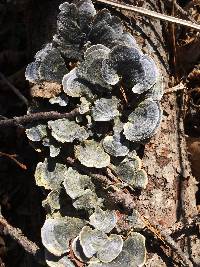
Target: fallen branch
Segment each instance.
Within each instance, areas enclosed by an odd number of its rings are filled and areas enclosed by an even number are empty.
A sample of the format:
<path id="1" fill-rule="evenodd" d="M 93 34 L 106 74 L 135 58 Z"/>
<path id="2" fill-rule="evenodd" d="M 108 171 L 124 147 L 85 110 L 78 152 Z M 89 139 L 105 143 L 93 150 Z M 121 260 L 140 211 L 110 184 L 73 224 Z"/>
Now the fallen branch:
<path id="1" fill-rule="evenodd" d="M 168 0 L 164 3 L 168 4 L 168 2 L 171 6 L 173 4 L 176 10 L 179 11 L 180 14 L 184 17 L 188 19 L 189 17 L 190 21 L 193 21 L 191 22 L 195 23 L 195 20 L 190 16 L 189 12 L 184 10 L 176 1 L 172 0 Z"/>
<path id="2" fill-rule="evenodd" d="M 23 169 L 26 170 L 27 169 L 26 165 L 23 164 L 19 162 L 16 158 L 17 155 L 13 154 L 15 155 L 8 154 L 3 152 L 0 152 L 0 156 L 3 156 L 8 158 L 12 160 L 19 166 Z"/>
<path id="3" fill-rule="evenodd" d="M 176 86 L 169 88 L 165 90 L 164 94 L 176 93 L 177 91 L 181 91 L 187 88 L 186 87 L 183 83 L 182 83 L 177 84 Z"/>
<path id="4" fill-rule="evenodd" d="M 45 261 L 44 260 L 42 256 L 41 250 L 35 243 L 31 241 L 25 236 L 23 234 L 21 230 L 10 225 L 5 218 L 1 215 L 0 216 L 0 232 L 4 234 L 4 235 L 8 235 L 16 241 L 23 249 L 34 257 L 37 261 L 41 263 Z"/>
<path id="5" fill-rule="evenodd" d="M 93 173 L 83 166 L 77 163 L 73 158 L 69 157 L 68 156 L 67 161 L 71 166 L 75 167 L 91 177 L 96 180 L 101 182 L 106 188 L 107 189 L 113 189 L 107 192 L 109 196 L 113 199 L 116 204 L 121 203 L 119 204 L 123 205 L 124 209 L 128 211 L 133 211 L 131 210 L 135 209 L 135 204 L 133 198 L 131 194 L 128 190 L 125 192 L 120 188 L 116 187 L 115 184 L 116 180 L 119 180 L 113 175 L 115 174 L 109 175 L 109 179 L 105 175 L 99 174 L 95 174 Z M 176 242 L 166 233 L 159 224 L 156 224 L 150 221 L 138 212 L 139 216 L 140 214 L 141 219 L 145 225 L 151 233 L 162 241 L 166 246 L 171 248 L 174 251 L 184 264 L 184 265 L 188 267 L 192 267 L 193 265 L 191 261 L 189 259 L 184 253 Z M 112 181 L 111 182 L 112 176 L 114 181 Z"/>
<path id="6" fill-rule="evenodd" d="M 14 127 L 14 126 L 26 124 L 34 121 L 45 120 L 51 120 L 65 118 L 73 118 L 79 114 L 79 112 L 78 108 L 75 108 L 75 109 L 68 113 L 60 113 L 55 111 L 43 112 L 34 113 L 22 116 L 11 118 L 13 119 L 8 119 L 2 116 L 0 116 L 1 120 L 0 121 L 0 127 Z M 185 88 L 183 84 L 182 83 L 178 85 L 177 86 L 170 88 L 165 91 L 165 94 L 176 92 Z"/>
<path id="7" fill-rule="evenodd" d="M 76 109 L 75 109 L 68 113 L 61 113 L 54 111 L 46 112 L 42 112 L 34 113 L 18 117 L 16 117 L 12 119 L 8 119 L 0 120 L 0 127 L 7 126 L 13 126 L 26 124 L 34 121 L 45 120 L 51 120 L 65 118 L 72 118 L 79 114 L 79 111 L 77 107 Z"/>
<path id="8" fill-rule="evenodd" d="M 173 23 L 191 28 L 200 31 L 200 25 L 189 21 L 177 18 L 163 14 L 153 11 L 141 7 L 137 7 L 132 5 L 122 4 L 108 0 L 97 0 L 95 1 L 103 3 L 114 7 L 119 8 L 130 11 L 132 11 L 136 12 L 145 16 L 152 17 L 152 18 L 161 20 Z"/>
<path id="9" fill-rule="evenodd" d="M 23 102 L 28 106 L 29 103 L 26 97 L 12 84 L 10 82 L 3 74 L 3 73 L 0 72 L 0 77 L 2 80 L 3 81 L 8 85 L 11 89 L 18 97 L 18 98 L 22 100 L 22 102 Z"/>

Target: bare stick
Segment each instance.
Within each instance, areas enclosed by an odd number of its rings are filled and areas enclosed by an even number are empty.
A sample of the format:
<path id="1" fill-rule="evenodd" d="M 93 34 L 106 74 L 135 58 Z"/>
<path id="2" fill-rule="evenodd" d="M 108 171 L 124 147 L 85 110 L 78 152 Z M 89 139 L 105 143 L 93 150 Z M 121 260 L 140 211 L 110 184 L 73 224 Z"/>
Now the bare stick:
<path id="1" fill-rule="evenodd" d="M 23 164 L 16 159 L 16 156 L 18 155 L 11 155 L 0 151 L 0 156 L 3 156 L 8 158 L 12 160 L 19 166 L 23 169 L 26 170 L 27 168 L 25 164 Z"/>
<path id="2" fill-rule="evenodd" d="M 0 120 L 0 127 L 11 126 L 21 125 L 29 123 L 34 121 L 43 120 L 57 119 L 64 118 L 72 118 L 79 114 L 79 112 L 78 108 L 75 108 L 75 109 L 68 113 L 61 113 L 54 111 L 46 112 L 42 112 L 34 113 L 18 117 L 16 117 L 12 119 L 8 119 Z"/>
<path id="3" fill-rule="evenodd" d="M 37 261 L 42 262 L 43 262 L 43 258 L 42 258 L 40 249 L 35 243 L 31 241 L 25 236 L 23 234 L 21 230 L 10 225 L 5 218 L 1 215 L 0 216 L 0 224 L 1 232 L 5 234 L 5 235 L 9 235 L 12 238 L 27 252 L 34 256 Z"/>
<path id="4" fill-rule="evenodd" d="M 78 115 L 80 113 L 79 112 L 78 108 L 75 108 L 75 109 L 68 113 L 60 113 L 55 111 L 43 112 L 34 113 L 22 116 L 11 118 L 13 119 L 8 119 L 2 116 L 0 116 L 0 118 L 3 118 L 0 121 L 0 127 L 8 127 L 8 126 L 12 127 L 14 126 L 26 124 L 34 121 L 43 120 L 57 119 L 64 118 L 72 118 Z M 185 88 L 183 84 L 178 84 L 177 86 L 170 88 L 165 91 L 165 94 L 176 92 Z"/>
<path id="5" fill-rule="evenodd" d="M 173 3 L 174 5 L 174 7 L 175 7 L 177 11 L 179 11 L 180 14 L 184 16 L 184 17 L 188 19 L 189 17 L 190 21 L 193 21 L 191 22 L 195 23 L 195 20 L 190 16 L 189 12 L 185 11 L 175 0 L 174 4 L 173 2 L 173 0 L 167 0 L 167 2 L 166 4 L 172 4 Z"/>
<path id="6" fill-rule="evenodd" d="M 185 26 L 200 31 L 200 25 L 189 21 L 177 18 L 163 14 L 153 11 L 141 7 L 137 7 L 132 5 L 128 5 L 122 4 L 108 0 L 97 0 L 95 1 L 103 3 L 114 7 L 136 12 L 145 16 L 151 17 L 157 19 L 170 22 L 172 23 L 176 23 L 176 24 Z"/>
<path id="7" fill-rule="evenodd" d="M 164 94 L 176 93 L 177 91 L 181 91 L 185 89 L 187 87 L 182 83 L 177 84 L 176 86 L 169 88 L 165 90 Z"/>
<path id="8" fill-rule="evenodd" d="M 10 81 L 3 75 L 4 74 L 0 72 L 0 77 L 11 89 L 19 98 L 20 99 L 28 106 L 29 103 L 28 102 L 27 98 L 22 94 L 21 93 L 14 85 L 10 83 Z"/>

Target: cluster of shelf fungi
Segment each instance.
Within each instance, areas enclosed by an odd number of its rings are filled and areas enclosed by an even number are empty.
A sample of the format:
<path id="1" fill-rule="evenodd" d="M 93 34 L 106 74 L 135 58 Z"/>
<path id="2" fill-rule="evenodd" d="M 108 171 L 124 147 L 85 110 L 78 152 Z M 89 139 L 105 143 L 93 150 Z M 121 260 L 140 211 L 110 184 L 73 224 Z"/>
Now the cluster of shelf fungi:
<path id="1" fill-rule="evenodd" d="M 75 262 L 70 256 L 72 251 L 75 258 L 87 266 L 94 267 L 143 266 L 146 260 L 145 237 L 139 232 L 143 225 L 140 221 L 136 211 L 126 216 L 126 220 L 135 231 L 128 235 L 118 226 L 118 211 L 106 202 L 106 196 L 101 193 L 101 189 L 94 179 L 82 171 L 86 169 L 90 172 L 110 168 L 120 180 L 120 187 L 129 187 L 135 189 L 144 190 L 148 182 L 147 174 L 142 168 L 142 164 L 137 152 L 142 142 L 147 142 L 154 134 L 158 128 L 162 117 L 160 102 L 163 93 L 162 80 L 158 67 L 152 58 L 141 51 L 132 35 L 126 31 L 121 20 L 106 9 L 97 11 L 90 0 L 85 0 L 75 4 L 66 2 L 60 5 L 57 23 L 57 32 L 53 37 L 52 42 L 45 45 L 35 56 L 35 61 L 28 65 L 26 71 L 26 77 L 33 85 L 35 97 L 28 112 L 49 111 L 69 112 L 78 107 L 79 114 L 71 119 L 64 118 L 55 120 L 35 122 L 28 125 L 25 132 L 37 151 L 42 151 L 46 158 L 36 166 L 35 177 L 37 185 L 47 190 L 48 194 L 42 205 L 46 208 L 46 219 L 41 231 L 42 242 L 46 250 L 46 261 L 49 266 L 76 266 Z M 46 94 L 37 93 L 38 88 L 48 88 L 49 86 L 57 89 L 52 93 Z M 66 160 L 67 156 L 75 159 L 82 168 L 77 168 L 69 165 Z"/>

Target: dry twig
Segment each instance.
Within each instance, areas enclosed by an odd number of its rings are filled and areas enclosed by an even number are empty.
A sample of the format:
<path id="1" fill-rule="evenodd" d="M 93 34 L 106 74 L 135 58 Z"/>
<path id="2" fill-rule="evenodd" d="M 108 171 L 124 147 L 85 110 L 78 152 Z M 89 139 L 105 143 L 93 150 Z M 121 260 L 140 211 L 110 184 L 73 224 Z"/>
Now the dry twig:
<path id="1" fill-rule="evenodd" d="M 1 215 L 0 216 L 0 228 L 2 234 L 8 235 L 16 241 L 23 249 L 34 257 L 38 262 L 42 262 L 44 261 L 42 256 L 40 248 L 33 242 L 29 240 L 26 236 L 24 236 L 21 230 L 10 225 L 5 218 Z"/>
<path id="2" fill-rule="evenodd" d="M 28 106 L 29 103 L 26 97 L 22 94 L 21 93 L 14 85 L 10 83 L 10 81 L 3 75 L 4 74 L 0 72 L 0 77 L 2 80 L 3 81 L 8 85 L 11 89 L 18 97 L 18 98 L 22 100 L 22 102 L 23 102 Z"/>
<path id="3" fill-rule="evenodd" d="M 95 1 L 103 3 L 114 7 L 136 12 L 145 16 L 152 17 L 152 18 L 161 20 L 173 23 L 191 28 L 200 31 L 200 25 L 196 23 L 189 21 L 177 18 L 163 14 L 153 11 L 141 7 L 137 7 L 132 5 L 122 4 L 108 0 L 97 0 Z"/>
<path id="4" fill-rule="evenodd" d="M 184 84 L 182 83 L 177 84 L 176 86 L 169 88 L 165 90 L 164 94 L 176 93 L 176 92 L 184 90 L 186 88 Z"/>
<path id="5" fill-rule="evenodd" d="M 0 152 L 0 156 L 3 156 L 8 158 L 12 160 L 19 166 L 23 169 L 26 170 L 27 169 L 26 165 L 23 164 L 19 162 L 16 158 L 17 155 L 13 154 L 15 155 L 8 154 L 3 152 Z"/>
<path id="6" fill-rule="evenodd" d="M 60 113 L 55 111 L 43 112 L 34 113 L 22 116 L 11 118 L 13 119 L 8 119 L 2 116 L 0 116 L 1 120 L 0 121 L 0 127 L 14 127 L 14 126 L 26 124 L 34 121 L 45 120 L 51 120 L 56 119 L 67 118 L 69 119 L 74 117 L 78 115 L 80 113 L 79 112 L 78 108 L 76 108 L 70 112 L 66 113 Z M 183 89 L 186 87 L 181 83 L 179 84 L 166 90 L 165 93 L 166 94 L 173 93 Z"/>
<path id="7" fill-rule="evenodd" d="M 167 0 L 166 3 L 166 4 L 170 3 L 168 4 L 174 4 L 175 9 L 180 13 L 183 17 L 188 19 L 189 17 L 190 21 L 192 21 L 194 24 L 195 22 L 195 20 L 190 16 L 189 12 L 185 11 L 175 0 L 175 2 L 172 0 Z"/>
<path id="8" fill-rule="evenodd" d="M 0 120 L 0 127 L 11 126 L 21 125 L 29 123 L 34 121 L 45 120 L 51 120 L 65 118 L 72 118 L 79 114 L 79 112 L 78 108 L 75 108 L 75 109 L 67 113 L 61 113 L 54 111 L 46 112 L 42 112 L 34 113 L 18 117 L 12 118 L 14 119 L 8 119 Z"/>

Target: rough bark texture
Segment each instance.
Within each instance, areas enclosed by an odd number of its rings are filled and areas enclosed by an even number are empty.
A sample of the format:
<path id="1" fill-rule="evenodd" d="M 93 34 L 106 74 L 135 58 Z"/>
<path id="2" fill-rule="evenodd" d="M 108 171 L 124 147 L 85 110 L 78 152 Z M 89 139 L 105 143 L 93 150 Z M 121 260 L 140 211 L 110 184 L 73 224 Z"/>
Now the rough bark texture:
<path id="1" fill-rule="evenodd" d="M 136 206 L 141 213 L 154 222 L 162 225 L 164 229 L 176 229 L 176 223 L 180 221 L 185 223 L 193 216 L 197 213 L 196 201 L 195 196 L 197 190 L 196 181 L 192 174 L 188 157 L 185 137 L 184 132 L 182 107 L 184 103 L 182 101 L 185 92 L 178 94 L 174 93 L 164 95 L 162 102 L 163 114 L 163 118 L 160 129 L 156 135 L 147 143 L 144 146 L 143 165 L 148 174 L 149 182 L 147 187 L 136 200 Z M 150 53 L 159 63 L 165 83 L 165 92 L 172 83 L 170 78 L 169 47 L 167 47 L 167 32 L 169 29 L 169 25 L 164 24 L 157 20 L 145 18 L 129 12 L 121 11 L 125 16 L 130 18 L 134 34 L 143 47 L 144 51 Z M 143 7 L 160 12 L 166 10 L 160 0 L 142 1 L 129 1 L 121 1 L 121 2 L 136 5 L 140 4 Z M 182 240 L 181 246 L 187 255 L 195 249 L 197 240 L 193 237 Z M 157 254 L 150 256 L 146 266 L 170 266 L 168 261 L 164 262 Z M 199 257 L 195 257 L 194 251 L 191 256 L 192 260 L 198 265 L 199 261 Z"/>

